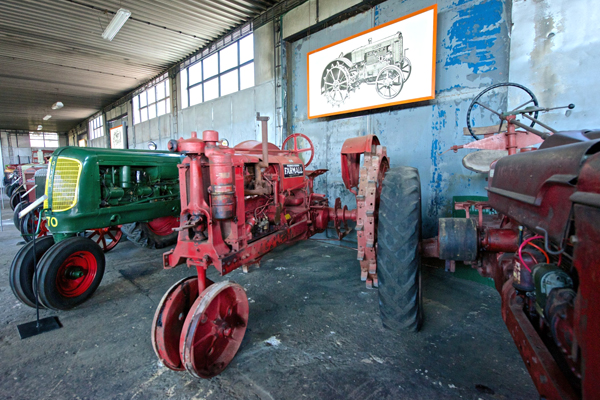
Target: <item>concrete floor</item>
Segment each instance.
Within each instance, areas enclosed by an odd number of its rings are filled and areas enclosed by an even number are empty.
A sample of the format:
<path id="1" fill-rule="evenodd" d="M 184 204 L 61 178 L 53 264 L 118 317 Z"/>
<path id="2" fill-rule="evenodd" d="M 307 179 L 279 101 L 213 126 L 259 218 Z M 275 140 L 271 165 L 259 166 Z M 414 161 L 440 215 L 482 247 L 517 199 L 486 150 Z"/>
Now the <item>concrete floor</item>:
<path id="1" fill-rule="evenodd" d="M 500 299 L 494 289 L 472 282 L 458 279 L 434 267 L 424 267 L 425 323 L 421 333 L 401 336 L 383 329 L 379 320 L 376 290 L 367 290 L 359 278 L 359 268 L 355 251 L 320 241 L 308 241 L 280 248 L 265 257 L 261 267 L 245 274 L 238 269 L 226 277 L 244 286 L 250 299 L 250 322 L 244 341 L 235 359 L 221 375 L 209 380 L 197 380 L 182 372 L 171 371 L 158 363 L 150 341 L 150 327 L 155 309 L 163 294 L 175 281 L 194 273 L 183 266 L 167 271 L 161 269 L 161 250 L 140 249 L 125 240 L 107 255 L 107 269 L 102 284 L 92 299 L 75 310 L 57 313 L 42 310 L 41 317 L 58 315 L 64 328 L 24 340 L 19 340 L 16 325 L 35 319 L 35 311 L 15 300 L 8 283 L 8 269 L 21 241 L 11 223 L 12 215 L 6 208 L 3 213 L 4 229 L 0 238 L 0 398 L 12 399 L 378 399 L 534 399 L 537 393 L 500 316 Z M 214 280 L 222 280 L 213 268 L 208 275 Z"/>

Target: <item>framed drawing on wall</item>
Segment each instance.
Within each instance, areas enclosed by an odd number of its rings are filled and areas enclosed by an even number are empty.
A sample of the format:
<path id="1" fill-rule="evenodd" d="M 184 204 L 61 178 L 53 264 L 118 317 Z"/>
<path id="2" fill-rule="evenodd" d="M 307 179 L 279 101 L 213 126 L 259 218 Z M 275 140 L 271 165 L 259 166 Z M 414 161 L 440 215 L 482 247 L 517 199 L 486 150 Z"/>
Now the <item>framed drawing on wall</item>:
<path id="1" fill-rule="evenodd" d="M 111 147 L 113 149 L 125 149 L 124 130 L 123 124 L 110 129 L 110 133 Z"/>
<path id="2" fill-rule="evenodd" d="M 435 97 L 435 65 L 437 18 L 437 4 L 310 52 L 307 56 L 308 94 L 308 115 L 309 119 L 432 99 Z"/>

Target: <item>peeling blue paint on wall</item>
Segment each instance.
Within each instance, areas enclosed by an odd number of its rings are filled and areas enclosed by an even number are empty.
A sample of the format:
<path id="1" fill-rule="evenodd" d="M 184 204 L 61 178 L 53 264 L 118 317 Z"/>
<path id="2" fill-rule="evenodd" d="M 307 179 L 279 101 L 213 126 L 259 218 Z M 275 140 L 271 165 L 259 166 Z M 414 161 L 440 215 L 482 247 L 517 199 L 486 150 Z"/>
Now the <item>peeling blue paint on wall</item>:
<path id="1" fill-rule="evenodd" d="M 495 69 L 495 58 L 492 50 L 501 31 L 503 4 L 497 1 L 488 1 L 458 11 L 453 23 L 442 43 L 449 53 L 445 60 L 444 67 L 466 63 L 474 73 L 485 72 Z M 460 3 L 465 4 L 466 0 Z"/>
<path id="2" fill-rule="evenodd" d="M 339 196 L 350 208 L 354 208 L 355 197 L 342 187 L 339 156 L 342 143 L 346 138 L 374 133 L 386 147 L 392 168 L 403 164 L 418 168 L 421 177 L 424 238 L 437 234 L 437 220 L 441 217 L 450 216 L 453 196 L 466 195 L 485 195 L 485 177 L 466 170 L 461 161 L 468 151 L 439 155 L 453 145 L 467 143 L 472 139 L 463 135 L 462 129 L 466 124 L 466 111 L 471 101 L 482 87 L 505 80 L 508 72 L 508 21 L 505 20 L 507 0 L 438 0 L 438 29 L 436 69 L 436 99 L 418 107 L 399 107 L 375 110 L 367 115 L 348 114 L 344 116 L 307 120 L 306 75 L 306 53 L 365 30 L 401 17 L 431 5 L 434 0 L 387 0 L 369 11 L 329 27 L 293 44 L 291 90 L 290 125 L 294 132 L 302 132 L 311 138 L 317 150 L 311 168 L 326 168 L 330 171 L 316 182 L 318 188 L 324 190 L 331 203 Z"/>

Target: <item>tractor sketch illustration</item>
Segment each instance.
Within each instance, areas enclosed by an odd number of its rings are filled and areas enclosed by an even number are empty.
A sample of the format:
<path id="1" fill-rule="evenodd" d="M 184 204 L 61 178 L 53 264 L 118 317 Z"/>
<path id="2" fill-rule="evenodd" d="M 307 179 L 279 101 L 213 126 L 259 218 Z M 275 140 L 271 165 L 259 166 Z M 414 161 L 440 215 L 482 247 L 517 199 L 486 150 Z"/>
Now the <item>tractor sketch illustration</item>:
<path id="1" fill-rule="evenodd" d="M 406 80 L 410 77 L 412 67 L 410 61 L 405 55 L 407 49 L 403 49 L 403 37 L 401 31 L 375 42 L 370 38 L 368 44 L 353 50 L 348 53 L 342 54 L 327 65 L 323 72 L 321 82 L 321 94 L 327 98 L 328 103 L 334 106 L 341 106 L 352 92 L 354 91 L 364 82 L 370 85 L 375 85 L 377 94 L 385 99 L 393 99 L 400 93 Z"/>

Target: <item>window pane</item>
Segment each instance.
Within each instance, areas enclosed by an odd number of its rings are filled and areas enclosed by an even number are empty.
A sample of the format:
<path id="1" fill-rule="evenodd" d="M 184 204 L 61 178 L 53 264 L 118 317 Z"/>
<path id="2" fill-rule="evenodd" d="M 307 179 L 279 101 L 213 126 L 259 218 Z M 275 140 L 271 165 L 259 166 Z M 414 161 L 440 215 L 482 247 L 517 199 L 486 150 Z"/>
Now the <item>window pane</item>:
<path id="1" fill-rule="evenodd" d="M 215 54 L 209 57 L 202 62 L 204 69 L 204 79 L 210 78 L 218 73 L 218 53 L 215 53 Z"/>
<path id="2" fill-rule="evenodd" d="M 165 114 L 166 113 L 165 108 L 166 102 L 167 101 L 163 100 L 157 103 L 157 115 L 160 116 Z"/>
<path id="3" fill-rule="evenodd" d="M 133 110 L 133 124 L 135 125 L 139 123 L 140 122 L 139 117 L 139 110 Z"/>
<path id="4" fill-rule="evenodd" d="M 144 107 L 148 105 L 147 100 L 146 91 L 145 91 L 139 94 L 140 101 L 140 107 Z"/>
<path id="5" fill-rule="evenodd" d="M 253 34 L 251 34 L 239 41 L 240 49 L 240 64 L 248 61 L 254 58 L 253 38 Z"/>
<path id="6" fill-rule="evenodd" d="M 254 86 L 254 64 L 253 62 L 249 64 L 240 68 L 240 90 L 243 90 L 250 87 Z"/>
<path id="7" fill-rule="evenodd" d="M 44 137 L 46 141 L 49 140 L 58 140 L 58 134 L 56 133 L 45 133 Z"/>
<path id="8" fill-rule="evenodd" d="M 171 111 L 171 105 L 170 98 L 169 96 L 166 100 L 166 113 L 170 113 Z"/>
<path id="9" fill-rule="evenodd" d="M 237 58 L 237 43 L 229 46 L 224 49 L 219 51 L 220 55 L 220 72 L 223 72 L 232 68 L 238 65 Z"/>
<path id="10" fill-rule="evenodd" d="M 189 85 L 192 85 L 201 81 L 202 79 L 202 64 L 203 63 L 199 62 L 195 64 L 188 68 L 189 76 Z"/>
<path id="11" fill-rule="evenodd" d="M 208 101 L 216 98 L 219 97 L 219 81 L 218 79 L 214 79 L 204 83 L 204 101 Z"/>
<path id="12" fill-rule="evenodd" d="M 165 92 L 166 85 L 166 81 L 161 81 L 163 82 L 158 83 L 156 87 L 156 92 L 157 100 L 161 100 L 165 98 L 166 97 Z"/>
<path id="13" fill-rule="evenodd" d="M 235 70 L 220 76 L 221 84 L 221 96 L 223 96 L 238 91 L 238 69 Z"/>
<path id="14" fill-rule="evenodd" d="M 152 103 L 156 102 L 155 87 L 153 87 L 147 90 L 148 94 L 148 104 L 152 104 Z"/>
<path id="15" fill-rule="evenodd" d="M 140 117 L 142 123 L 148 120 L 148 109 L 146 108 L 142 108 L 140 111 L 141 119 Z"/>
<path id="16" fill-rule="evenodd" d="M 34 133 L 30 133 L 30 146 L 33 147 L 44 147 L 44 145 L 43 134 Z"/>
<path id="17" fill-rule="evenodd" d="M 156 108 L 156 104 L 153 104 L 148 107 L 149 119 L 152 119 L 156 117 L 157 116 L 156 113 L 157 112 Z"/>
<path id="18" fill-rule="evenodd" d="M 181 71 L 180 76 L 180 82 L 181 104 L 181 108 L 183 109 L 188 107 L 188 101 L 187 80 L 187 69 L 185 69 Z"/>
<path id="19" fill-rule="evenodd" d="M 133 110 L 135 111 L 139 110 L 139 98 L 140 97 L 136 96 L 134 97 L 133 98 Z"/>
<path id="20" fill-rule="evenodd" d="M 192 106 L 198 104 L 202 102 L 202 84 L 199 85 L 194 87 L 190 89 L 189 88 L 190 106 Z"/>

